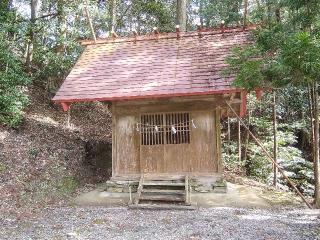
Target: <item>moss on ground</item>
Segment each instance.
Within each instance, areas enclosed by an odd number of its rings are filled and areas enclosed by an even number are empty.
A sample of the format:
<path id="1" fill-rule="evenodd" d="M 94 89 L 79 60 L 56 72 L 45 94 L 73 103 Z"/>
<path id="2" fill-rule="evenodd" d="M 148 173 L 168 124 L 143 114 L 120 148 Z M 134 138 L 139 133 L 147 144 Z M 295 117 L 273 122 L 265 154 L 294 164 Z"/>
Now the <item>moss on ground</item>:
<path id="1" fill-rule="evenodd" d="M 4 172 L 7 168 L 6 169 L 6 165 L 2 163 L 0 163 L 0 173 Z"/>
<path id="2" fill-rule="evenodd" d="M 66 176 L 68 177 L 63 177 L 61 181 L 58 185 L 58 189 L 60 193 L 64 195 L 65 194 L 69 194 L 74 192 L 79 184 L 77 179 L 75 177 L 71 176 Z"/>
<path id="3" fill-rule="evenodd" d="M 301 200 L 296 196 L 292 193 L 284 192 L 273 190 L 264 190 L 260 195 L 260 196 L 273 206 L 277 205 L 278 206 L 299 205 L 301 204 Z"/>

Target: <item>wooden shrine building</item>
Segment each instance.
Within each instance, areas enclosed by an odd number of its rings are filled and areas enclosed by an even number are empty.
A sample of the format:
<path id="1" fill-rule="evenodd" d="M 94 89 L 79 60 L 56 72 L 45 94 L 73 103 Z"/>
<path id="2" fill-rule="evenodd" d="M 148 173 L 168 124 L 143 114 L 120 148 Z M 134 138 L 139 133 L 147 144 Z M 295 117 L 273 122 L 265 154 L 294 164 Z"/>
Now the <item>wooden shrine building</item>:
<path id="1" fill-rule="evenodd" d="M 82 42 L 86 47 L 72 70 L 53 99 L 56 103 L 61 103 L 64 110 L 68 110 L 69 106 L 74 102 L 104 101 L 110 104 L 112 112 L 112 178 L 118 177 L 135 178 L 143 174 L 192 175 L 218 175 L 222 173 L 223 165 L 221 157 L 220 124 L 220 118 L 227 113 L 227 106 L 225 100 L 229 102 L 239 115 L 244 116 L 246 109 L 246 92 L 232 85 L 233 76 L 224 77 L 223 70 L 227 67 L 225 60 L 233 48 L 247 43 L 250 32 L 242 29 L 225 29 L 188 32 L 161 33 L 157 32 L 144 36 L 135 35 L 131 37 L 113 37 L 109 39 L 99 39 L 95 42 L 87 40 Z"/>

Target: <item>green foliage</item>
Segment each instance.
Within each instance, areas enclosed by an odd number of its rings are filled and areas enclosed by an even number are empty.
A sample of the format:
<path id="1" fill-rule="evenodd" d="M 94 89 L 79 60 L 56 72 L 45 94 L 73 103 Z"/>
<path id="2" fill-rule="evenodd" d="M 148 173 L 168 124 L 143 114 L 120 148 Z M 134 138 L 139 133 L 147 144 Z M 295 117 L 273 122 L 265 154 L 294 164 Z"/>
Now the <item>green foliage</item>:
<path id="1" fill-rule="evenodd" d="M 12 27 L 11 29 L 10 26 L 11 14 L 6 14 L 5 9 L 0 9 L 3 15 L 0 14 L 3 22 L 0 25 L 0 122 L 7 125 L 11 127 L 17 127 L 22 119 L 23 113 L 23 109 L 28 102 L 26 91 L 27 91 L 26 86 L 30 83 L 30 79 L 25 73 L 23 69 L 21 60 L 13 53 L 13 47 L 12 43 L 8 39 L 8 30 L 11 34 Z"/>
<path id="2" fill-rule="evenodd" d="M 320 76 L 320 38 L 312 37 L 309 33 L 305 32 L 297 32 L 296 34 L 290 35 L 284 43 L 281 49 L 280 58 L 283 65 L 287 67 L 289 76 L 291 77 L 293 83 L 296 84 L 307 85 L 305 84 L 310 83 L 315 80 L 319 80 Z"/>
<path id="3" fill-rule="evenodd" d="M 270 20 L 268 27 L 258 28 L 255 33 L 253 45 L 242 49 L 235 49 L 234 54 L 227 61 L 230 65 L 230 73 L 237 74 L 235 85 L 239 87 L 243 87 L 250 90 L 256 87 L 282 87 L 290 84 L 305 86 L 310 82 L 319 80 L 320 72 L 320 40 L 318 32 L 310 30 L 315 26 L 318 26 L 319 11 L 314 11 L 320 9 L 319 3 L 312 2 L 287 0 L 282 3 L 282 7 L 287 7 L 288 11 L 295 10 L 294 16 L 298 19 L 293 20 L 291 15 L 282 22 L 277 22 Z M 298 18 L 302 12 L 304 18 Z"/>
<path id="4" fill-rule="evenodd" d="M 241 163 L 239 162 L 238 147 L 236 142 L 235 141 L 231 141 L 229 145 L 227 142 L 224 142 L 224 144 L 222 144 L 222 158 L 227 169 L 234 169 L 238 168 Z"/>
<path id="5" fill-rule="evenodd" d="M 0 162 L 0 174 L 6 170 L 7 168 L 5 164 Z"/>
<path id="6" fill-rule="evenodd" d="M 74 57 L 71 55 L 63 54 L 54 52 L 53 49 L 49 49 L 45 47 L 41 47 L 43 48 L 38 48 L 35 54 L 34 59 L 34 63 L 42 70 L 37 72 L 34 76 L 37 80 L 39 84 L 45 86 L 46 90 L 50 93 L 55 93 L 60 85 L 62 80 L 66 77 L 74 63 Z"/>
<path id="7" fill-rule="evenodd" d="M 230 64 L 229 73 L 237 73 L 234 83 L 235 86 L 242 87 L 251 90 L 258 86 L 261 86 L 264 79 L 262 68 L 263 63 L 261 59 L 255 58 L 253 57 L 257 55 L 257 49 L 254 47 L 249 47 L 244 50 L 240 48 L 235 48 L 233 51 L 234 55 L 230 56 L 227 60 L 228 64 Z"/>
<path id="8" fill-rule="evenodd" d="M 58 187 L 59 192 L 62 194 L 68 194 L 73 193 L 76 189 L 78 185 L 78 182 L 75 177 L 69 176 L 62 178 L 61 182 L 59 182 Z"/>
<path id="9" fill-rule="evenodd" d="M 40 150 L 34 147 L 30 147 L 32 148 L 28 149 L 28 154 L 31 159 L 36 159 L 40 152 Z"/>
<path id="10" fill-rule="evenodd" d="M 277 91 L 277 98 L 280 100 L 277 105 L 278 121 L 277 133 L 278 149 L 278 160 L 279 164 L 290 178 L 296 183 L 301 190 L 307 194 L 312 195 L 313 188 L 312 163 L 308 159 L 308 155 L 305 153 L 301 144 L 298 140 L 297 133 L 306 133 L 307 123 L 304 119 L 297 119 L 297 116 L 305 114 L 307 103 L 299 100 L 302 98 L 306 98 L 304 89 L 291 87 Z M 232 136 L 230 146 L 224 139 L 223 150 L 223 158 L 228 169 L 234 169 L 238 171 L 241 169 L 249 176 L 257 180 L 263 181 L 269 184 L 273 183 L 273 171 L 271 163 L 261 149 L 253 139 L 249 138 L 248 145 L 246 145 L 245 136 L 245 131 L 242 131 L 242 161 L 239 163 L 238 154 L 238 148 L 237 143 Z M 273 155 L 273 136 L 272 107 L 273 101 L 272 94 L 266 93 L 261 101 L 258 101 L 253 93 L 248 96 L 248 114 L 250 114 L 250 125 L 247 118 L 243 120 L 250 126 L 250 129 L 259 139 L 270 154 Z M 286 181 L 280 177 L 278 182 L 282 188 L 287 189 Z M 231 119 L 231 127 L 237 125 Z M 246 159 L 244 159 L 245 147 L 247 151 Z"/>
<path id="11" fill-rule="evenodd" d="M 207 27 L 220 25 L 221 21 L 225 21 L 225 24 L 232 25 L 239 25 L 239 21 L 240 23 L 242 19 L 242 16 L 240 12 L 242 1 L 240 0 L 231 0 L 221 1 L 213 0 L 215 1 L 209 0 L 196 0 L 195 3 L 199 6 L 201 1 L 202 8 L 199 11 L 199 16 L 203 18 L 205 23 Z"/>
<path id="12" fill-rule="evenodd" d="M 153 27 L 158 27 L 161 32 L 170 32 L 174 29 L 175 23 L 175 1 L 169 0 L 165 1 L 147 0 L 140 0 L 136 1 L 130 1 L 130 3 L 123 1 L 119 4 L 120 12 L 126 12 L 126 14 L 120 19 L 118 27 L 124 29 L 123 32 L 128 34 L 132 29 L 136 29 L 139 33 L 144 34 L 148 32 L 152 31 Z"/>

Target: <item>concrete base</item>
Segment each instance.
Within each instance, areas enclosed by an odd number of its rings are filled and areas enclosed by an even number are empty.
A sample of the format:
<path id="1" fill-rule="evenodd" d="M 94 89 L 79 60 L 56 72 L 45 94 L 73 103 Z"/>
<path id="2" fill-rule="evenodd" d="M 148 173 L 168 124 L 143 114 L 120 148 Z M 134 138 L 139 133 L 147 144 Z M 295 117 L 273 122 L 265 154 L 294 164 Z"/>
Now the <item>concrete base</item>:
<path id="1" fill-rule="evenodd" d="M 191 187 L 193 192 L 206 193 L 227 193 L 227 185 L 221 174 L 217 174 L 215 175 L 207 175 L 189 176 L 189 183 Z M 139 184 L 140 175 L 139 177 L 135 176 L 134 177 L 126 176 L 124 177 L 116 177 L 112 178 L 106 182 L 106 187 L 105 191 L 119 193 L 129 193 L 131 188 L 132 193 L 136 192 Z M 174 180 L 175 176 L 169 176 Z M 181 178 L 181 176 L 176 176 L 177 178 Z M 158 174 L 157 177 L 162 176 Z"/>
<path id="2" fill-rule="evenodd" d="M 225 193 L 207 193 L 191 192 L 191 203 L 200 207 L 247 207 L 268 208 L 276 206 L 301 205 L 301 201 L 295 196 L 289 193 L 277 191 L 278 192 L 270 191 L 266 191 L 256 187 L 228 183 L 228 191 Z M 104 206 L 109 207 L 124 206 L 128 206 L 130 199 L 130 193 L 118 193 L 95 190 L 90 192 L 82 194 L 75 199 L 75 204 L 84 206 Z M 135 193 L 132 194 L 132 199 L 135 199 Z"/>

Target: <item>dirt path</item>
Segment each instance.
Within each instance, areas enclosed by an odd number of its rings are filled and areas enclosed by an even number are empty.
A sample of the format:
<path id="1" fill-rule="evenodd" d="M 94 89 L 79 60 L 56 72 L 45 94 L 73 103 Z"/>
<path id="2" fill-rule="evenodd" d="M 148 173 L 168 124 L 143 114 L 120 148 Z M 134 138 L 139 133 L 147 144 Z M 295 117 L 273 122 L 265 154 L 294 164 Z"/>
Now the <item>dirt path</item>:
<path id="1" fill-rule="evenodd" d="M 40 216 L 31 220 L 0 219 L 0 238 L 3 239 L 167 239 L 270 239 L 288 239 L 292 240 L 299 239 L 320 239 L 320 224 L 319 211 L 311 211 L 306 209 L 294 210 L 275 209 L 271 210 L 260 210 L 237 208 L 217 208 L 201 209 L 193 211 L 154 211 L 128 210 L 125 208 L 113 208 L 111 209 L 99 207 L 84 208 L 76 207 L 67 207 L 63 208 L 54 208 L 43 210 Z"/>

